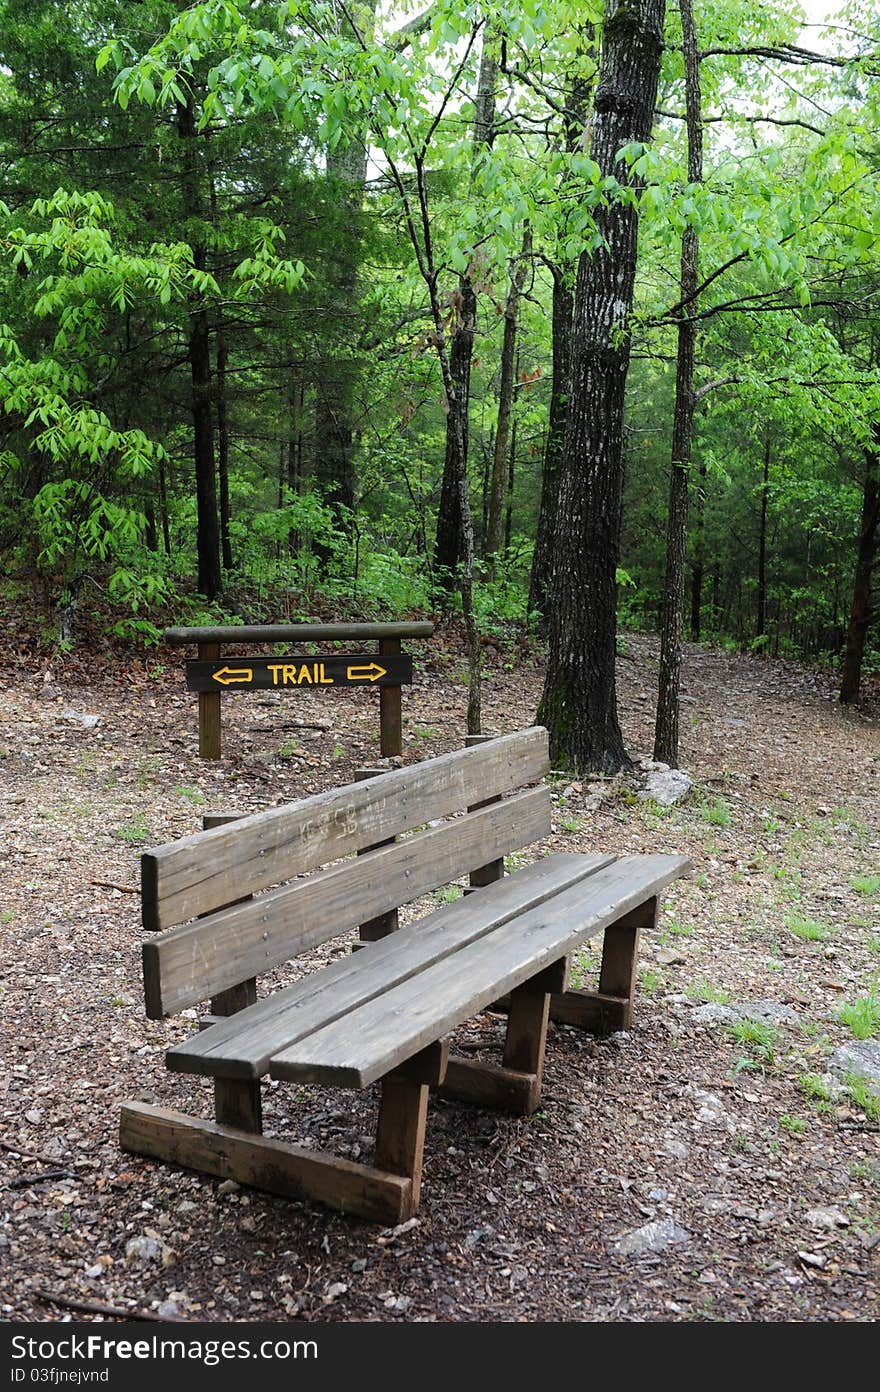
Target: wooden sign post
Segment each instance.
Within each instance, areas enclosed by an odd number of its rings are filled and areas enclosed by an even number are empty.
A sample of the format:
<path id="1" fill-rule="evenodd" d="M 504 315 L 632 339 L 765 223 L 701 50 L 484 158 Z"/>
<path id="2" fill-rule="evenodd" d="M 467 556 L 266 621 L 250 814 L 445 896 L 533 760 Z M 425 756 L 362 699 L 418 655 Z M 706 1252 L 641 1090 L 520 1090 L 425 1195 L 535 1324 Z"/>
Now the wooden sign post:
<path id="1" fill-rule="evenodd" d="M 282 691 L 327 690 L 333 687 L 377 688 L 379 692 L 380 749 L 382 757 L 402 754 L 402 686 L 412 683 L 412 658 L 401 651 L 401 641 L 406 638 L 428 638 L 434 632 L 432 623 L 375 623 L 232 626 L 209 628 L 180 628 L 165 630 L 164 641 L 176 645 L 195 644 L 198 656 L 186 664 L 187 689 L 199 693 L 199 756 L 208 759 L 221 758 L 221 700 L 223 693 L 272 689 Z M 223 644 L 335 642 L 350 640 L 378 640 L 378 654 L 359 652 L 222 657 Z"/>

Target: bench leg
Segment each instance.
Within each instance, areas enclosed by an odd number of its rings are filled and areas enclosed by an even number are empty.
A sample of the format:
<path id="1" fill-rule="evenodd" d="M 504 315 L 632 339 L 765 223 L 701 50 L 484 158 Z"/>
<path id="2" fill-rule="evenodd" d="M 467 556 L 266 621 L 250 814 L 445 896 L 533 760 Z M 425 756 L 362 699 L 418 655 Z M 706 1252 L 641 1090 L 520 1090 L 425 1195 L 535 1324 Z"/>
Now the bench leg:
<path id="1" fill-rule="evenodd" d="M 374 1158 L 376 1169 L 408 1178 L 411 1182 L 409 1217 L 418 1211 L 419 1205 L 429 1086 L 439 1084 L 444 1078 L 448 1064 L 449 1041 L 441 1040 L 425 1048 L 381 1080 L 381 1096 Z"/>
<path id="2" fill-rule="evenodd" d="M 377 1169 L 411 1179 L 410 1210 L 405 1216 L 410 1217 L 418 1211 L 419 1204 L 429 1088 L 426 1084 L 392 1073 L 383 1078 L 381 1084 L 381 1098 L 377 1130 L 374 1162 Z"/>
<path id="3" fill-rule="evenodd" d="M 508 1023 L 503 1059 L 501 1066 L 476 1060 L 450 1058 L 440 1092 L 442 1096 L 483 1106 L 494 1107 L 521 1115 L 531 1115 L 539 1106 L 551 993 L 560 989 L 566 978 L 566 964 L 564 959 L 512 991 L 508 999 Z"/>
<path id="4" fill-rule="evenodd" d="M 641 929 L 655 927 L 659 905 L 658 898 L 654 896 L 605 928 L 598 991 L 570 990 L 553 996 L 549 1017 L 555 1021 L 570 1024 L 597 1033 L 607 1033 L 631 1028 L 638 963 L 638 952 Z"/>
<path id="5" fill-rule="evenodd" d="M 217 1077 L 214 1081 L 214 1104 L 216 1121 L 220 1124 L 259 1134 L 262 1130 L 261 1086 L 259 1080 L 253 1081 Z M 214 1016 L 227 1017 L 255 1003 L 257 998 L 255 978 L 250 978 L 220 993 L 211 999 L 211 1009 Z"/>

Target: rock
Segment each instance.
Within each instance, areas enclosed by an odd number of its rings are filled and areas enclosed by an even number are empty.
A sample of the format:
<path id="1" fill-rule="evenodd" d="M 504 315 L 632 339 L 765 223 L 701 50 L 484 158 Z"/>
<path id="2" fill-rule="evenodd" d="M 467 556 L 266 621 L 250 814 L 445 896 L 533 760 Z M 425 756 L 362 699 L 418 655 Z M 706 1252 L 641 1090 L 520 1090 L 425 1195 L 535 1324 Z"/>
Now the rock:
<path id="1" fill-rule="evenodd" d="M 685 963 L 687 959 L 684 955 L 675 949 L 669 948 L 663 948 L 658 951 L 656 959 L 660 966 L 668 967 Z"/>
<path id="2" fill-rule="evenodd" d="M 668 807 L 683 801 L 689 793 L 693 785 L 693 781 L 687 774 L 680 770 L 657 767 L 647 775 L 644 789 L 637 794 L 641 801 L 653 801 L 662 806 Z"/>
<path id="3" fill-rule="evenodd" d="M 348 1290 L 348 1284 L 341 1282 L 337 1282 L 330 1285 L 324 1295 L 323 1299 L 325 1303 L 331 1303 L 340 1296 L 344 1295 Z"/>
<path id="4" fill-rule="evenodd" d="M 711 1002 L 697 1007 L 692 1011 L 691 1020 L 699 1024 L 718 1025 L 730 1025 L 747 1019 L 775 1025 L 796 1025 L 800 1022 L 797 1013 L 790 1007 L 771 1000 L 757 1000 L 759 1001 L 733 1002 L 723 1004 Z"/>
<path id="5" fill-rule="evenodd" d="M 163 1245 L 156 1239 L 145 1235 L 132 1238 L 126 1243 L 125 1252 L 125 1259 L 128 1264 L 155 1262 L 161 1262 L 163 1258 Z"/>
<path id="6" fill-rule="evenodd" d="M 86 730 L 93 729 L 102 724 L 102 718 L 98 715 L 81 712 L 76 711 L 72 709 L 66 709 L 62 711 L 62 718 L 79 725 Z"/>
<path id="7" fill-rule="evenodd" d="M 86 1278 L 92 1280 L 98 1279 L 104 1275 L 106 1267 L 99 1263 L 96 1264 L 87 1268 L 84 1273 Z"/>
<path id="8" fill-rule="evenodd" d="M 808 1210 L 805 1216 L 807 1222 L 810 1226 L 821 1229 L 832 1230 L 838 1227 L 849 1227 L 849 1220 L 847 1216 L 841 1209 L 834 1207 L 819 1207 Z"/>
<path id="9" fill-rule="evenodd" d="M 661 1150 L 664 1155 L 674 1158 L 683 1160 L 687 1158 L 689 1153 L 689 1148 L 686 1143 L 671 1135 L 664 1137 L 661 1147 Z"/>
<path id="10" fill-rule="evenodd" d="M 160 1319 L 169 1320 L 178 1319 L 181 1314 L 180 1306 L 173 1300 L 169 1299 L 159 1303 L 156 1312 Z"/>
<path id="11" fill-rule="evenodd" d="M 198 1205 L 190 1200 L 184 1199 L 177 1205 L 177 1213 L 184 1215 L 189 1214 L 197 1211 Z"/>
<path id="12" fill-rule="evenodd" d="M 619 1256 L 640 1256 L 663 1251 L 670 1246 L 683 1244 L 689 1241 L 689 1233 L 677 1226 L 672 1218 L 666 1218 L 662 1220 L 651 1222 L 621 1237 L 614 1245 L 614 1253 Z"/>
<path id="13" fill-rule="evenodd" d="M 224 1180 L 218 1187 L 217 1192 L 219 1196 L 224 1196 L 240 1192 L 240 1186 L 235 1180 Z"/>
<path id="14" fill-rule="evenodd" d="M 842 1045 L 832 1054 L 828 1062 L 831 1071 L 843 1076 L 850 1075 L 856 1076 L 874 1092 L 880 1095 L 880 1040 L 859 1040 Z"/>

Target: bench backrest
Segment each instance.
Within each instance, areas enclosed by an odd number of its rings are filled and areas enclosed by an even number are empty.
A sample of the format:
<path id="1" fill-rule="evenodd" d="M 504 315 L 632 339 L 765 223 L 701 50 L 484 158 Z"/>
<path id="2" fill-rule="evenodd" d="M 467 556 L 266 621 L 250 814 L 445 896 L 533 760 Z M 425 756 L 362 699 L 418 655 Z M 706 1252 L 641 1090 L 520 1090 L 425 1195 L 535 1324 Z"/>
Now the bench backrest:
<path id="1" fill-rule="evenodd" d="M 157 935 L 144 944 L 144 976 L 147 1016 L 158 1019 L 279 966 L 306 950 L 550 834 L 550 797 L 546 787 L 532 787 L 549 769 L 547 731 L 534 727 L 240 819 L 154 849 L 142 855 L 143 924 Z"/>

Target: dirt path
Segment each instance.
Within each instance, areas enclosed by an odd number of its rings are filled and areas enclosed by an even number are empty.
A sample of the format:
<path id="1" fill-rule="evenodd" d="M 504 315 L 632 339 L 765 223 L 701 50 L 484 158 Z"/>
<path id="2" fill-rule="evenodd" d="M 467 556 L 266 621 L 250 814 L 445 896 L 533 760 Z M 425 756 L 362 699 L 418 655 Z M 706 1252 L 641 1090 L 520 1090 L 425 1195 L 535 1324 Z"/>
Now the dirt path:
<path id="1" fill-rule="evenodd" d="M 826 1102 L 815 1079 L 851 1033 L 837 1011 L 880 992 L 880 724 L 839 707 L 816 676 L 771 662 L 694 648 L 686 658 L 682 761 L 698 782 L 693 798 L 668 812 L 638 801 L 626 779 L 593 786 L 557 779 L 556 849 L 682 850 L 696 867 L 664 905 L 661 933 L 644 948 L 637 1025 L 631 1034 L 600 1042 L 561 1028 L 551 1030 L 543 1109 L 526 1123 L 439 1102 L 431 1108 L 420 1223 L 393 1238 L 370 1226 L 121 1155 L 116 1139 L 119 1102 L 132 1095 L 210 1113 L 210 1086 L 165 1073 L 163 1050 L 192 1027 L 192 1018 L 156 1024 L 142 1017 L 137 851 L 196 829 L 204 810 L 253 810 L 343 781 L 377 754 L 375 704 L 367 694 L 227 700 L 224 719 L 231 757 L 211 766 L 196 758 L 192 699 L 180 690 L 179 655 L 166 654 L 87 686 L 17 677 L 0 686 L 0 1019 L 4 1064 L 0 1079 L 0 1318 L 57 1318 L 39 1292 L 190 1319 L 421 1320 L 874 1320 L 880 1312 L 880 1138 L 876 1113 L 852 1092 Z M 375 1097 L 267 1085 L 267 1127 L 355 1157 L 368 1153 Z M 447 649 L 422 666 L 405 704 L 407 748 L 420 758 L 461 744 L 465 695 L 459 654 Z M 632 753 L 650 753 L 655 676 L 653 643 L 629 637 L 619 667 L 622 719 Z M 506 731 L 532 722 L 541 673 L 500 659 L 487 680 L 485 726 Z M 786 1006 L 765 1030 L 707 1022 L 700 1007 L 734 1001 Z M 472 1044 L 493 1043 L 502 1026 L 486 1015 L 468 1027 Z"/>

